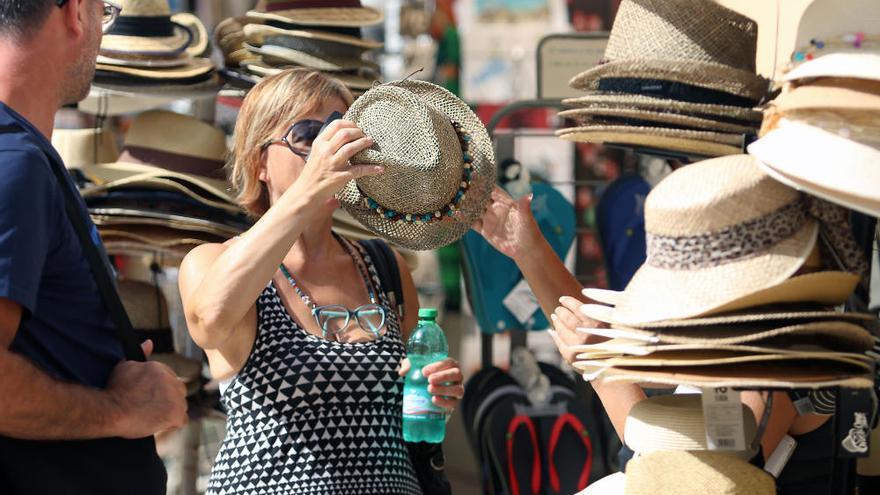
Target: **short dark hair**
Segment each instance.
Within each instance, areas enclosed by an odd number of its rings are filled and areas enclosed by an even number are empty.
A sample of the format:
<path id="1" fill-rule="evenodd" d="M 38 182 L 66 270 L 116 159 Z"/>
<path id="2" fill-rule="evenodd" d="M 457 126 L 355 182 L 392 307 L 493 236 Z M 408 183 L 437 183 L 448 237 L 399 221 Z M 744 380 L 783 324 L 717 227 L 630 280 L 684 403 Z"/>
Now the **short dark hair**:
<path id="1" fill-rule="evenodd" d="M 0 5 L 0 35 L 12 34 L 27 37 L 31 36 L 43 26 L 52 11 L 58 4 L 57 0 L 1 0 Z"/>

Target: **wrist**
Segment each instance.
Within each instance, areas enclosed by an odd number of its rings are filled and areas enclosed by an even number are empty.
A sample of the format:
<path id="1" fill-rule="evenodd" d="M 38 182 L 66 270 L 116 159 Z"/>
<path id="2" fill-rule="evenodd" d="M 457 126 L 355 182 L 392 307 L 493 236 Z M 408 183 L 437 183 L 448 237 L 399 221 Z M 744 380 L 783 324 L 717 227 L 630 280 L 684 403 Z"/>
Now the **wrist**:
<path id="1" fill-rule="evenodd" d="M 546 241 L 537 224 L 533 219 L 529 220 L 516 241 L 516 249 L 514 250 L 512 258 L 518 264 L 526 261 L 534 257 L 534 253 L 542 248 Z"/>
<path id="2" fill-rule="evenodd" d="M 128 414 L 125 407 L 125 402 L 121 396 L 116 391 L 107 389 L 103 394 L 105 406 L 104 405 L 103 427 L 109 434 L 106 436 L 117 437 L 125 437 L 127 432 L 126 421 Z"/>

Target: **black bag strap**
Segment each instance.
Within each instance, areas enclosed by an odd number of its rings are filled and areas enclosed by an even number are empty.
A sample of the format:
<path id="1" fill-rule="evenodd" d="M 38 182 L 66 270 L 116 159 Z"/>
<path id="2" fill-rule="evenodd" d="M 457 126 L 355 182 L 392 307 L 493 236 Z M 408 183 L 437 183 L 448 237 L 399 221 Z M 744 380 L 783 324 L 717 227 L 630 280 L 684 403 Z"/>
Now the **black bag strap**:
<path id="1" fill-rule="evenodd" d="M 392 306 L 396 308 L 401 321 L 404 317 L 404 296 L 399 266 L 393 251 L 384 241 L 377 239 L 371 240 L 362 240 L 358 242 L 364 247 L 371 259 L 378 273 L 383 286 Z"/>
<path id="2" fill-rule="evenodd" d="M 111 273 L 109 261 L 104 254 L 92 240 L 87 224 L 81 213 L 78 198 L 70 185 L 66 169 L 62 164 L 47 153 L 44 153 L 56 178 L 64 198 L 66 214 L 80 242 L 84 254 L 88 262 L 106 308 L 112 319 L 126 359 L 142 362 L 146 360 L 142 348 L 120 298 L 114 281 L 114 277 Z M 8 129 L 0 129 L 0 132 L 8 132 Z"/>

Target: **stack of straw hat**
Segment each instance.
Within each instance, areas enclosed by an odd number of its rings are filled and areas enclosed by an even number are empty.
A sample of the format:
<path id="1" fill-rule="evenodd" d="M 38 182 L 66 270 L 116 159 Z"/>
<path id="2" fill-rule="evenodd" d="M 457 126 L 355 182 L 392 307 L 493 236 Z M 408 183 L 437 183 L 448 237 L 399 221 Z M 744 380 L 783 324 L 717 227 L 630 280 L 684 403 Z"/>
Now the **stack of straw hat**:
<path id="1" fill-rule="evenodd" d="M 622 292 L 585 289 L 585 296 L 604 304 L 583 305 L 581 312 L 593 319 L 610 324 L 610 328 L 584 328 L 579 331 L 612 339 L 598 344 L 578 346 L 578 360 L 574 364 L 588 379 L 693 385 L 698 387 L 817 388 L 840 386 L 872 387 L 873 359 L 866 355 L 875 341 L 867 328 L 877 319 L 869 315 L 835 312 L 832 308 L 845 302 L 865 274 L 864 256 L 852 237 L 845 209 L 802 194 L 770 178 L 750 155 L 733 155 L 712 159 L 679 169 L 658 184 L 646 199 L 647 260 Z"/>
<path id="2" fill-rule="evenodd" d="M 340 0 L 317 2 L 306 0 L 268 0 L 261 3 L 244 18 L 231 19 L 219 24 L 215 32 L 215 38 L 223 53 L 226 66 L 235 73 L 229 74 L 233 82 L 259 81 L 263 77 L 275 74 L 286 68 L 305 67 L 325 73 L 338 79 L 357 95 L 371 87 L 374 82 L 380 79 L 378 65 L 365 59 L 364 55 L 370 50 L 382 47 L 381 43 L 362 38 L 360 28 L 382 22 L 383 12 L 361 5 L 359 1 Z"/>
<path id="3" fill-rule="evenodd" d="M 208 47 L 208 36 L 204 26 L 194 15 L 186 13 L 171 15 L 168 0 L 120 0 L 123 11 L 110 31 L 103 36 L 98 58 L 94 84 L 98 88 L 125 93 L 146 94 L 189 94 L 216 91 L 218 80 L 213 62 L 204 57 Z"/>
<path id="4" fill-rule="evenodd" d="M 759 159 L 767 172 L 780 181 L 814 195 L 875 217 L 880 216 L 880 130 L 880 33 L 877 29 L 880 18 L 880 3 L 868 0 L 854 2 L 842 13 L 833 2 L 817 2 L 811 5 L 804 14 L 799 30 L 796 49 L 782 78 L 782 93 L 769 105 L 762 130 L 763 137 L 749 147 L 749 152 Z M 827 19 L 837 17 L 836 23 L 828 23 Z"/>
<path id="5" fill-rule="evenodd" d="M 563 101 L 571 109 L 561 112 L 561 116 L 574 120 L 577 125 L 556 132 L 561 138 L 572 141 L 607 143 L 623 145 L 657 153 L 704 157 L 741 153 L 750 135 L 755 134 L 762 114 L 754 108 L 765 96 L 770 83 L 755 73 L 757 24 L 750 19 L 708 0 L 622 0 L 603 58 L 598 65 L 574 77 L 569 83 L 571 87 L 586 92 L 584 96 Z"/>

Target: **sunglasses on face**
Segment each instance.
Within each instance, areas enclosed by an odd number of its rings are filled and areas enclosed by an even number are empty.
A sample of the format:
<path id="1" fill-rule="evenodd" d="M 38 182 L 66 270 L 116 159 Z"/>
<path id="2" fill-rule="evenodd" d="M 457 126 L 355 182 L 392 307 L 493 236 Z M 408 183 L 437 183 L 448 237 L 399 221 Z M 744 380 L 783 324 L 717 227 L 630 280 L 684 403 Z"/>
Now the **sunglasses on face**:
<path id="1" fill-rule="evenodd" d="M 103 0 L 102 31 L 106 34 L 111 29 L 118 18 L 122 10 L 122 6 L 112 1 Z M 60 8 L 64 6 L 69 0 L 55 0 L 56 5 Z"/>
<path id="2" fill-rule="evenodd" d="M 261 152 L 273 144 L 285 144 L 291 152 L 304 159 L 307 159 L 311 151 L 311 147 L 313 142 L 320 133 L 325 124 L 316 120 L 302 120 L 291 125 L 282 137 L 269 140 L 261 146 Z"/>

